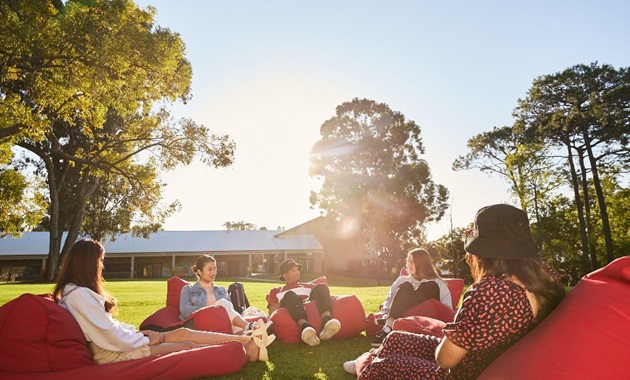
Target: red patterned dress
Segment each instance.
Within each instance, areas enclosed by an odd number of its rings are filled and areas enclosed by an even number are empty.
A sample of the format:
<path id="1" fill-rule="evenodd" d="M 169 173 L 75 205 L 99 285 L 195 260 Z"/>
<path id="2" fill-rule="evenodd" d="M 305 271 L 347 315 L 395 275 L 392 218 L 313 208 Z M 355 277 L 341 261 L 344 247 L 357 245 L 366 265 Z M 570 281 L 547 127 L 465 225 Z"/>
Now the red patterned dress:
<path id="1" fill-rule="evenodd" d="M 442 339 L 425 335 L 398 331 L 391 332 L 380 349 L 371 354 L 359 375 L 359 379 L 462 379 L 476 379 L 483 370 L 503 352 L 527 333 L 534 326 L 534 316 L 524 288 L 512 282 L 494 277 L 486 277 L 464 294 L 464 298 L 453 322 L 447 323 L 443 330 L 446 336 L 457 346 L 467 349 L 468 353 L 456 367 L 450 370 L 441 369 L 435 360 L 435 350 Z"/>

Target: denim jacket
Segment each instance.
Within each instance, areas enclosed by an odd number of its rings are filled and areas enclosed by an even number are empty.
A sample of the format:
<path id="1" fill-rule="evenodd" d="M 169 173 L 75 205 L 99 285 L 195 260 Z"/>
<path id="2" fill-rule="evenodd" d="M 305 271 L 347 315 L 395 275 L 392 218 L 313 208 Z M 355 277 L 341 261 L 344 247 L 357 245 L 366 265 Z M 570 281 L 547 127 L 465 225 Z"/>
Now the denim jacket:
<path id="1" fill-rule="evenodd" d="M 206 306 L 207 298 L 206 291 L 201 287 L 199 281 L 192 285 L 185 285 L 182 289 L 180 295 L 180 320 L 183 320 L 199 309 Z M 227 290 L 221 286 L 214 285 L 213 291 L 214 295 L 217 300 L 222 299 L 230 300 Z"/>

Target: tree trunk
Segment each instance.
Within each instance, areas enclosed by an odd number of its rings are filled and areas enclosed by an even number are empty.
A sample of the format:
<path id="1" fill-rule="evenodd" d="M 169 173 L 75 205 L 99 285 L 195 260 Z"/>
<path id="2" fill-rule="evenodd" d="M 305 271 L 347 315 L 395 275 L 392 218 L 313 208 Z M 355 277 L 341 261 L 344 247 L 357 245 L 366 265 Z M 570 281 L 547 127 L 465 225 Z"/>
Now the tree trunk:
<path id="1" fill-rule="evenodd" d="M 580 165 L 581 171 L 582 192 L 583 192 L 585 215 L 586 224 L 589 238 L 589 244 L 591 263 L 591 270 L 594 270 L 600 267 L 597 257 L 597 251 L 595 246 L 593 243 L 593 233 L 594 229 L 592 225 L 592 217 L 590 201 L 590 194 L 587 173 L 587 169 L 584 164 L 584 150 L 576 148 L 578 152 L 578 160 Z"/>
<path id="2" fill-rule="evenodd" d="M 49 217 L 50 217 L 49 240 L 49 250 L 45 268 L 42 276 L 44 280 L 50 281 L 54 281 L 59 262 L 59 254 L 61 243 L 62 234 L 59 230 L 59 185 L 62 181 L 57 182 L 57 177 L 52 159 L 41 149 L 37 146 L 22 142 L 17 145 L 30 151 L 39 157 L 44 163 L 48 177 L 47 183 L 49 188 L 50 195 Z"/>
<path id="3" fill-rule="evenodd" d="M 50 197 L 50 216 L 50 237 L 48 258 L 44 275 L 44 278 L 49 281 L 55 280 L 56 274 L 60 264 L 60 250 L 63 231 L 60 231 L 59 224 L 59 190 L 57 184 L 55 170 L 51 167 L 47 168 L 49 180 L 48 178 Z M 44 159 L 48 166 L 49 159 Z"/>
<path id="4" fill-rule="evenodd" d="M 79 201 L 75 212 L 61 253 L 61 257 L 64 257 L 77 240 L 80 232 L 88 201 L 100 183 L 100 178 L 91 176 L 86 172 L 82 181 Z"/>
<path id="5" fill-rule="evenodd" d="M 586 230 L 586 225 L 584 219 L 583 208 L 579 190 L 578 178 L 573 160 L 573 156 L 571 150 L 570 142 L 564 141 L 568 151 L 568 162 L 570 167 L 570 171 L 576 207 L 577 209 L 580 228 L 580 233 L 582 245 L 582 261 L 584 274 L 591 272 L 589 257 L 589 253 L 588 238 Z"/>
<path id="6" fill-rule="evenodd" d="M 587 133 L 584 133 L 584 137 L 586 142 L 586 149 L 591 167 L 594 186 L 596 191 L 599 209 L 602 222 L 602 231 L 604 236 L 607 261 L 609 263 L 614 260 L 612 235 L 603 191 L 599 177 L 596 158 L 595 158 L 592 150 L 591 141 Z"/>

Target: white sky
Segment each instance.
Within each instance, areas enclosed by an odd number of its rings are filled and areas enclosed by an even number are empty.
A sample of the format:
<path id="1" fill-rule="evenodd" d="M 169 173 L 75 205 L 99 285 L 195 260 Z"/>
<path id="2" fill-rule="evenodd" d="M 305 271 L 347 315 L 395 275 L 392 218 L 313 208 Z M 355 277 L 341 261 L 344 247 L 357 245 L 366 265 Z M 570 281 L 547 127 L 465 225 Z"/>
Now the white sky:
<path id="1" fill-rule="evenodd" d="M 624 1 L 418 1 L 277 1 L 135 0 L 141 6 L 153 5 L 157 10 L 157 24 L 180 33 L 187 47 L 187 57 L 193 65 L 192 102 L 173 107 L 173 115 L 192 118 L 216 133 L 229 134 L 238 144 L 234 166 L 217 170 L 199 164 L 183 167 L 162 177 L 168 185 L 164 201 L 179 199 L 184 209 L 165 223 L 165 230 L 223 229 L 225 221 L 244 221 L 274 229 L 279 226 L 291 228 L 319 215 L 319 210 L 310 209 L 308 195 L 320 185 L 308 176 L 308 156 L 312 145 L 319 139 L 319 127 L 334 114 L 336 106 L 357 96 L 385 103 L 421 126 L 426 155 L 435 182 L 445 185 L 450 191 L 453 201 L 452 216 L 454 227 L 466 226 L 479 208 L 492 203 L 512 202 L 503 179 L 476 172 L 452 172 L 451 165 L 458 156 L 466 153 L 466 140 L 495 126 L 512 125 L 511 113 L 519 98 L 523 98 L 535 77 L 555 73 L 577 64 L 606 63 L 618 68 L 630 65 L 630 2 Z M 449 232 L 448 214 L 440 224 L 429 226 L 430 240 Z"/>

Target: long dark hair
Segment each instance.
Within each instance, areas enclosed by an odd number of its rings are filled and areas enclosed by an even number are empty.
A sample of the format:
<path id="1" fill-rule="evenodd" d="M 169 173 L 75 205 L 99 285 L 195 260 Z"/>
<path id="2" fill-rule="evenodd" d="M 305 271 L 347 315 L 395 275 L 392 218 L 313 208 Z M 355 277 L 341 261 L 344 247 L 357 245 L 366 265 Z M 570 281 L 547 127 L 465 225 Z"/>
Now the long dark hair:
<path id="1" fill-rule="evenodd" d="M 115 313 L 117 306 L 117 300 L 105 290 L 103 286 L 104 280 L 102 276 L 102 269 L 101 264 L 105 254 L 104 248 L 98 241 L 92 240 L 82 240 L 75 243 L 63 259 L 60 272 L 58 276 L 54 290 L 53 295 L 56 300 L 60 299 L 65 286 L 70 283 L 87 288 L 91 290 L 105 298 L 105 310 L 111 313 Z"/>
<path id="2" fill-rule="evenodd" d="M 536 317 L 536 322 L 542 321 L 559 303 L 564 298 L 565 292 L 564 288 L 561 284 L 552 274 L 550 269 L 536 257 L 530 257 L 508 260 L 484 258 L 470 253 L 466 253 L 466 260 L 470 267 L 474 281 L 478 282 L 485 277 L 491 276 L 501 278 L 508 276 L 513 276 L 520 280 L 527 289 L 535 295 L 540 306 L 539 312 Z"/>

